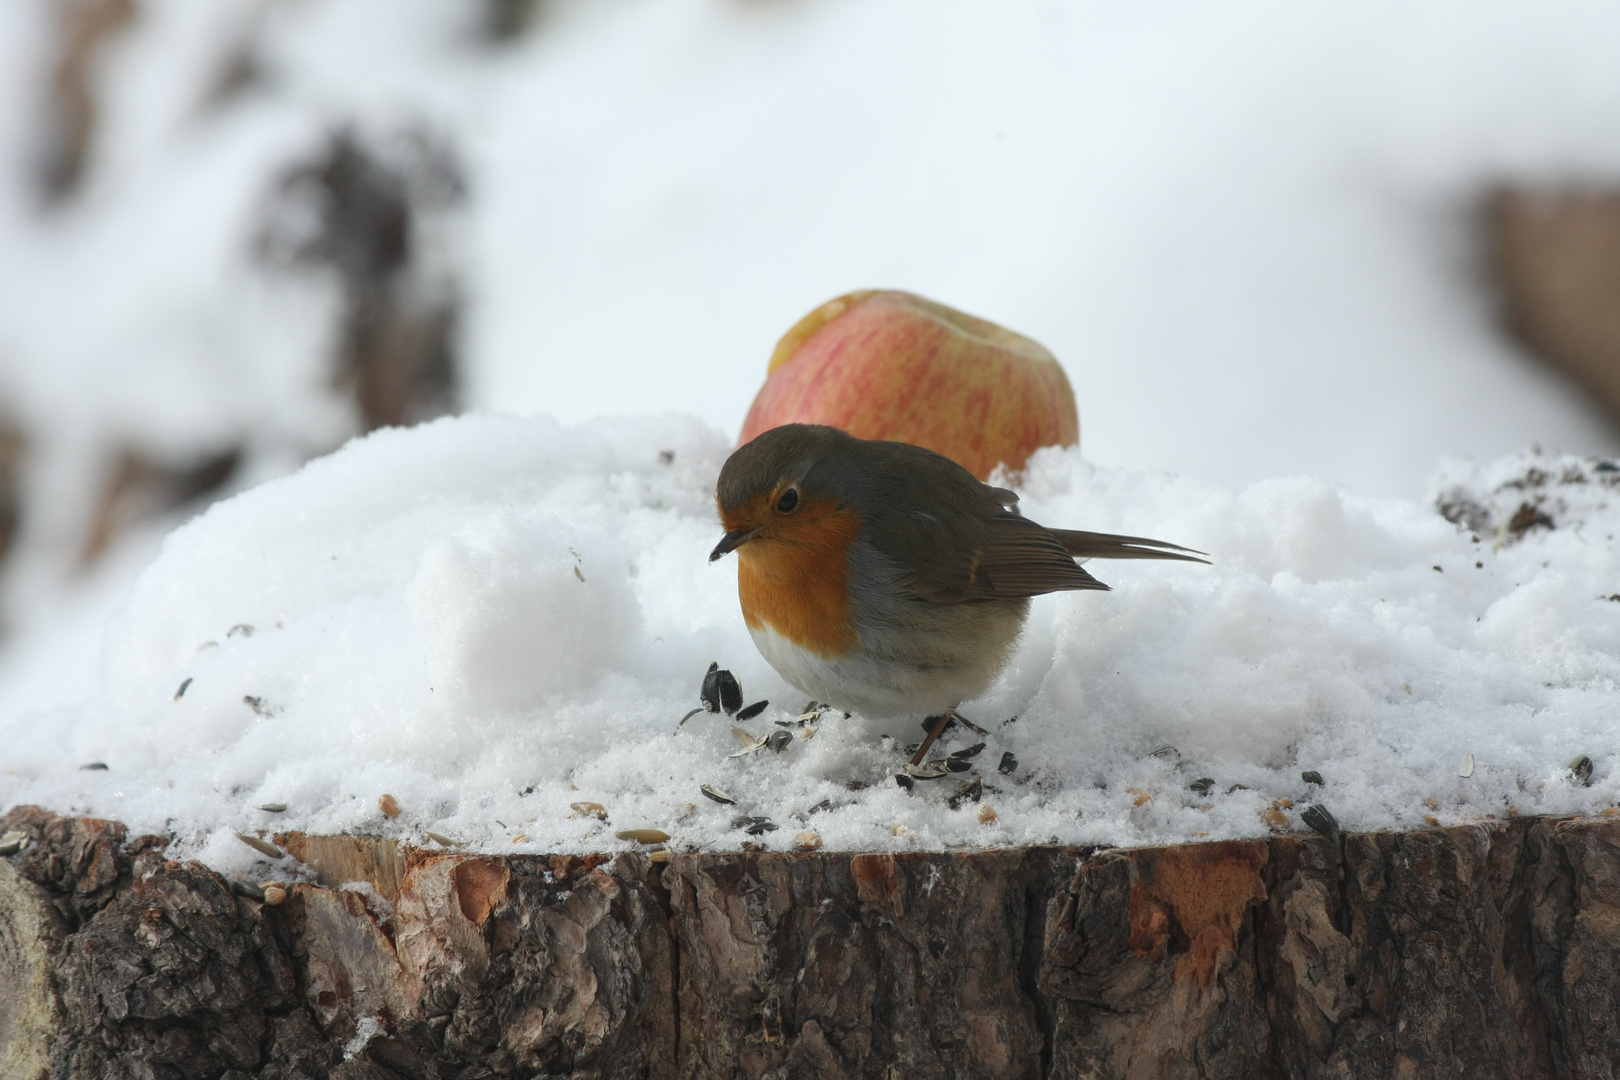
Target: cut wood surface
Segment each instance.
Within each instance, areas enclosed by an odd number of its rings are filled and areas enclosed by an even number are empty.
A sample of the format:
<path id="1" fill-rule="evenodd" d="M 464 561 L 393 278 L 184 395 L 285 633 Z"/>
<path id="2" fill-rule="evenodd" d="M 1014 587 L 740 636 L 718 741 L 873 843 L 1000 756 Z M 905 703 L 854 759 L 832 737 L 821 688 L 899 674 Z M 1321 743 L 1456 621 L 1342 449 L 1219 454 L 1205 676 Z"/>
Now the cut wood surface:
<path id="1" fill-rule="evenodd" d="M 1266 839 L 1103 851 L 1056 847 L 902 854 L 760 852 L 539 857 L 428 850 L 366 837 L 270 837 L 310 868 L 281 905 L 268 906 L 202 865 L 166 859 L 160 838 L 128 838 L 120 824 L 21 807 L 0 818 L 0 832 L 23 832 L 28 843 L 0 863 L 0 1067 L 7 1077 L 299 1078 L 648 1077 L 712 1078 L 1115 1077 L 1610 1077 L 1620 1064 L 1620 820 L 1611 817 L 1492 821 L 1409 833 L 1277 835 Z"/>

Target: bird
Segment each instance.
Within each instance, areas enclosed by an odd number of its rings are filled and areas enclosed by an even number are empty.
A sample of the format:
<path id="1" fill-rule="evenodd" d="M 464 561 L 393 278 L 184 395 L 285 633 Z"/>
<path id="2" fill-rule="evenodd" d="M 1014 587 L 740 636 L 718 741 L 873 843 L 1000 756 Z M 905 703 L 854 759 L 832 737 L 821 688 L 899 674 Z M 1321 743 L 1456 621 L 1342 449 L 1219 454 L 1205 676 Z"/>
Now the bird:
<path id="1" fill-rule="evenodd" d="M 824 704 L 873 718 L 924 714 L 929 734 L 911 762 L 915 766 L 953 719 L 965 721 L 957 707 L 983 694 L 1010 660 L 1029 613 L 1031 596 L 1060 591 L 1109 590 L 1075 560 L 1080 558 L 1177 560 L 1204 563 L 1203 552 L 1147 538 L 1042 527 L 1019 512 L 1016 492 L 983 483 L 963 466 L 932 450 L 900 442 L 860 439 L 833 426 L 791 423 L 767 430 L 729 455 L 716 483 L 716 504 L 724 533 L 708 560 L 738 554 L 738 595 L 746 626 L 759 652 L 786 682 Z"/>

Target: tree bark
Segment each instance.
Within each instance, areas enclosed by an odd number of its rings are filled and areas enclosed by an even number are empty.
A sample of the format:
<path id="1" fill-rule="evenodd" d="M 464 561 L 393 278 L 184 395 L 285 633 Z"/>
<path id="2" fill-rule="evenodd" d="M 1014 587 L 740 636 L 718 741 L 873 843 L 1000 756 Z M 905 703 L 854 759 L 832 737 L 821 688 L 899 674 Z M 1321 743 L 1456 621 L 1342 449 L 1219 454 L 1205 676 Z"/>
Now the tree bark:
<path id="1" fill-rule="evenodd" d="M 1276 836 L 1262 840 L 1104 851 L 1056 847 L 916 854 L 742 853 L 535 857 L 424 851 L 366 838 L 273 837 L 315 877 L 270 907 L 201 865 L 166 860 L 159 838 L 128 839 L 120 825 L 21 807 L 0 818 L 0 833 L 23 833 L 27 844 L 0 862 L 0 1074 L 25 1078 L 421 1078 L 546 1077 L 806 1080 L 810 1078 L 1305 1077 L 1613 1077 L 1620 1057 L 1620 819 L 1519 819 L 1404 833 Z"/>

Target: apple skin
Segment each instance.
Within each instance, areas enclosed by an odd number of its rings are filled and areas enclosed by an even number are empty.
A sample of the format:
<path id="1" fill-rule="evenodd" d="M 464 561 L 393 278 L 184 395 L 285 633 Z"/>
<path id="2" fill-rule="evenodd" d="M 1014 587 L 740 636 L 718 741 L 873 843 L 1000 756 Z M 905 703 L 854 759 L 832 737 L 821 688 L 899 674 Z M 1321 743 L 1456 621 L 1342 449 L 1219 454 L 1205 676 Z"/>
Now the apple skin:
<path id="1" fill-rule="evenodd" d="M 862 438 L 900 441 L 929 448 L 962 464 L 983 481 L 999 463 L 1020 471 L 1032 451 L 1047 445 L 1078 445 L 1079 423 L 1073 391 L 1059 362 L 1039 344 L 994 324 L 904 291 L 861 290 L 833 299 L 806 316 L 781 339 L 771 359 L 767 379 L 744 421 L 739 446 L 772 427 L 793 422 L 829 424 Z"/>

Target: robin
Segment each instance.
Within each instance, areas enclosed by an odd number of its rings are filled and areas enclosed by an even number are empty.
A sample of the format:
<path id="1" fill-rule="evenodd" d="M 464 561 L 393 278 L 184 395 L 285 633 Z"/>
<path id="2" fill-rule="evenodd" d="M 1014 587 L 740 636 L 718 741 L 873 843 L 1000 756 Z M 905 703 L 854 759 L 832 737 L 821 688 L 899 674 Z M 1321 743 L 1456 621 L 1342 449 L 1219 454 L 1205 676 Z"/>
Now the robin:
<path id="1" fill-rule="evenodd" d="M 791 423 L 766 431 L 734 452 L 722 468 L 715 496 L 725 532 L 709 561 L 737 551 L 739 597 L 745 622 L 761 654 L 787 682 L 820 702 L 873 717 L 923 713 L 934 722 L 912 762 L 915 766 L 954 718 L 958 704 L 982 695 L 1006 664 L 1027 619 L 1031 596 L 1066 590 L 1108 590 L 1076 562 L 1077 558 L 1205 560 L 1191 549 L 1145 538 L 1046 528 L 1020 515 L 1015 492 L 982 483 L 965 468 L 936 452 L 904 443 L 859 439 L 833 427 Z"/>

